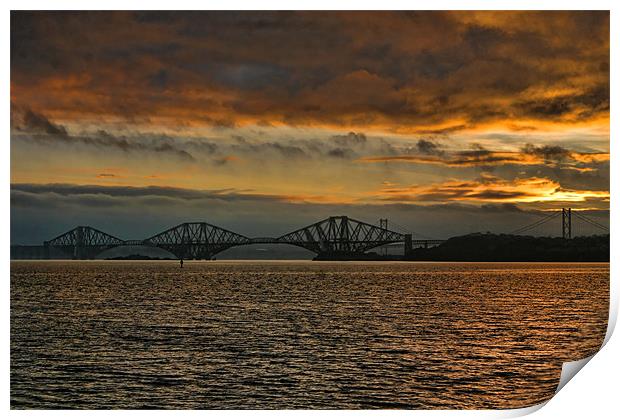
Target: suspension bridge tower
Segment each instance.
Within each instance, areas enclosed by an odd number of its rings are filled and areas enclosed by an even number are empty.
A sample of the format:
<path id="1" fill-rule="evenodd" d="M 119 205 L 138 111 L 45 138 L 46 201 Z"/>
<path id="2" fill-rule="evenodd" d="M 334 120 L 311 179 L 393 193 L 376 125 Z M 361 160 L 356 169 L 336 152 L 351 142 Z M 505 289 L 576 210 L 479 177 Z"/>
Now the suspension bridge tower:
<path id="1" fill-rule="evenodd" d="M 514 236 L 526 233 L 532 234 L 534 230 L 549 225 L 549 222 L 554 221 L 561 216 L 561 237 L 564 239 L 572 239 L 574 235 L 576 237 L 600 234 L 608 234 L 610 228 L 582 214 L 582 211 L 572 211 L 572 208 L 563 208 L 560 210 L 554 210 L 550 212 L 536 221 L 511 232 Z M 557 227 L 553 227 L 553 231 L 557 233 Z M 539 230 L 539 234 L 533 236 L 540 236 L 541 232 Z"/>
<path id="2" fill-rule="evenodd" d="M 571 239 L 572 235 L 572 225 L 571 208 L 562 208 L 562 238 L 567 239 Z"/>

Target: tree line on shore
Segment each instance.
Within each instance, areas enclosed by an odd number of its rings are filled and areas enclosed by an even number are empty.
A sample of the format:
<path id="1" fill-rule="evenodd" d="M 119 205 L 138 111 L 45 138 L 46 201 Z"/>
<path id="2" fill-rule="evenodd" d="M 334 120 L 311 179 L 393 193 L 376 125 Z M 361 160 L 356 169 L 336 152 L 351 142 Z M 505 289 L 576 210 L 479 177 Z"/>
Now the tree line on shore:
<path id="1" fill-rule="evenodd" d="M 416 248 L 404 259 L 422 261 L 505 261 L 560 262 L 608 262 L 610 258 L 610 235 L 599 235 L 579 237 L 568 239 L 557 237 L 538 237 L 485 233 L 475 233 L 451 238 L 439 246 L 430 248 Z"/>

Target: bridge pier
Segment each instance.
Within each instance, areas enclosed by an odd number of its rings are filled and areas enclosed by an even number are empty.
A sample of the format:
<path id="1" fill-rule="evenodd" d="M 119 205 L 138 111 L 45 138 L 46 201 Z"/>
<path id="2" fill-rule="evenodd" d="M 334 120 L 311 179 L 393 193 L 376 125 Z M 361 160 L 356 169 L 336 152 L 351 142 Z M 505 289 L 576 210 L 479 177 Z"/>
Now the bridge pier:
<path id="1" fill-rule="evenodd" d="M 83 253 L 84 237 L 83 226 L 78 226 L 75 230 L 75 240 L 72 258 L 80 260 L 85 258 L 84 257 Z"/>
<path id="2" fill-rule="evenodd" d="M 404 255 L 406 256 L 411 254 L 413 250 L 412 234 L 405 234 L 404 237 Z"/>

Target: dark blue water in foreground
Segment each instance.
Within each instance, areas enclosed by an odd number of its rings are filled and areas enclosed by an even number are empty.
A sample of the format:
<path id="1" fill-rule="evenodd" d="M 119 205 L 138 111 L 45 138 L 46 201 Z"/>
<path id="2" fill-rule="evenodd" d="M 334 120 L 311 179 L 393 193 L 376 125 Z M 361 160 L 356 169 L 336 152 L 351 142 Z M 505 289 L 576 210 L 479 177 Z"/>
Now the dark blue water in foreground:
<path id="1" fill-rule="evenodd" d="M 550 399 L 558 383 L 562 361 L 579 359 L 594 353 L 601 345 L 608 319 L 609 264 L 501 264 L 258 262 L 187 262 L 182 271 L 176 262 L 60 261 L 11 262 L 11 408 L 173 408 L 182 409 L 233 408 L 518 408 Z"/>

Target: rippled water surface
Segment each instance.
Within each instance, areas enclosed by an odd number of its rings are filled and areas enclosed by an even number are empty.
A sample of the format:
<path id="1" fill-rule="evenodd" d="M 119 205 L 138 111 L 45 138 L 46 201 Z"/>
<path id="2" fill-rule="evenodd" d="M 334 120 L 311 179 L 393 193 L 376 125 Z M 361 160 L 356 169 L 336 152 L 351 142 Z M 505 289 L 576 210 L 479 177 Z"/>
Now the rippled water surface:
<path id="1" fill-rule="evenodd" d="M 515 408 L 539 403 L 551 397 L 557 385 L 562 362 L 587 357 L 600 347 L 608 322 L 609 264 L 488 264 L 272 262 L 187 262 L 183 270 L 174 262 L 48 261 L 11 263 L 11 407 L 18 408 Z"/>

